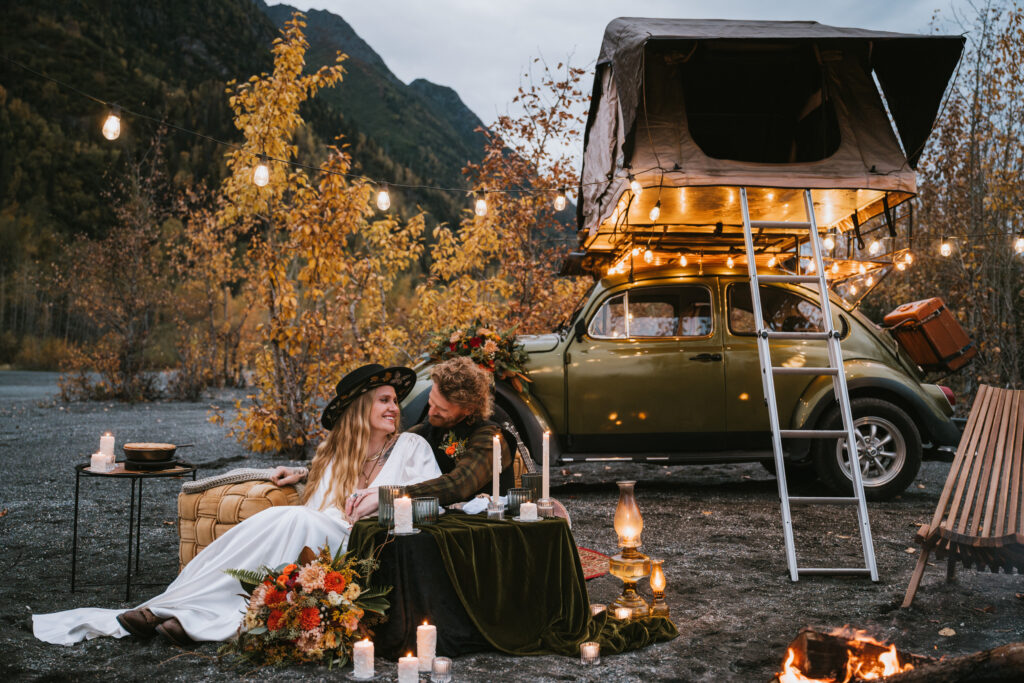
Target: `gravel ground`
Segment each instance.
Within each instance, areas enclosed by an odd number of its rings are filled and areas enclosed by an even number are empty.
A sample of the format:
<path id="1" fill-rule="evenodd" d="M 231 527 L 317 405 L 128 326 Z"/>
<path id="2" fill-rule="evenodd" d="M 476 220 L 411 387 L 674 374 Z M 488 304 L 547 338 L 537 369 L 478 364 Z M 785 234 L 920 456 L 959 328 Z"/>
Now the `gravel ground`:
<path id="1" fill-rule="evenodd" d="M 617 479 L 634 479 L 644 521 L 644 552 L 665 559 L 668 601 L 681 634 L 675 641 L 604 659 L 598 669 L 582 670 L 575 659 L 553 656 L 515 659 L 495 653 L 463 657 L 454 662 L 455 680 L 766 681 L 778 670 L 787 645 L 802 626 L 834 627 L 849 624 L 918 654 L 953 656 L 1024 640 L 1024 601 L 1015 595 L 1024 589 L 1019 576 L 961 571 L 957 584 L 944 583 L 944 563 L 929 569 L 911 610 L 897 608 L 918 555 L 910 539 L 934 509 L 949 466 L 926 462 L 916 482 L 899 500 L 869 505 L 881 580 L 877 584 L 860 578 L 816 577 L 790 583 L 786 569 L 775 480 L 758 465 L 676 467 L 588 464 L 554 471 L 552 492 L 568 506 L 578 544 L 608 553 L 614 550 L 613 519 Z M 0 585 L 0 676 L 4 680 L 99 680 L 115 676 L 124 680 L 173 681 L 256 679 L 336 679 L 339 674 L 311 667 L 242 672 L 217 658 L 215 643 L 184 653 L 158 640 L 100 639 L 70 647 L 48 645 L 32 638 L 30 615 L 85 606 L 130 607 L 155 594 L 174 577 L 177 564 L 175 481 L 147 484 L 142 534 L 142 572 L 130 602 L 123 602 L 127 490 L 125 481 L 83 479 L 80 508 L 79 581 L 87 586 L 69 593 L 74 489 L 73 465 L 83 461 L 105 429 L 114 431 L 118 439 L 196 443 L 188 455 L 206 476 L 242 466 L 264 466 L 281 461 L 249 453 L 206 419 L 212 404 L 230 411 L 238 392 L 220 392 L 205 403 L 163 402 L 131 406 L 111 403 L 63 404 L 55 400 L 55 374 L 0 371 L 0 568 L 5 579 Z M 795 510 L 798 551 L 802 565 L 858 564 L 861 559 L 853 509 Z M 592 602 L 611 602 L 622 586 L 614 577 L 606 576 L 587 582 Z M 379 680 L 394 680 L 391 665 Z M 947 626 L 957 635 L 938 635 Z"/>

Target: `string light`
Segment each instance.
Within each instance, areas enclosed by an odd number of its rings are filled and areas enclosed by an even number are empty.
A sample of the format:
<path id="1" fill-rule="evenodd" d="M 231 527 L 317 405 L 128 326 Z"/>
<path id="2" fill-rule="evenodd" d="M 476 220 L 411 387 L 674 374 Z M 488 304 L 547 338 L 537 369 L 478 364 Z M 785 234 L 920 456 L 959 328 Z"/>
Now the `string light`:
<path id="1" fill-rule="evenodd" d="M 686 267 L 688 264 L 688 262 L 685 254 L 681 254 L 679 258 L 679 265 L 682 267 Z"/>
<path id="2" fill-rule="evenodd" d="M 1015 253 L 1019 254 L 1024 253 L 1024 234 L 1022 234 L 1017 237 L 1014 243 L 1014 249 Z"/>
<path id="3" fill-rule="evenodd" d="M 943 236 L 942 241 L 940 248 L 940 254 L 944 257 L 949 257 L 952 252 L 952 247 L 947 237 Z"/>
<path id="4" fill-rule="evenodd" d="M 651 222 L 656 222 L 660 215 L 660 198 L 655 204 L 650 211 L 649 216 Z"/>
<path id="5" fill-rule="evenodd" d="M 102 127 L 102 133 L 105 138 L 110 141 L 116 140 L 119 137 L 121 128 L 121 112 L 120 107 L 114 106 L 111 110 L 106 118 Z"/>
<path id="6" fill-rule="evenodd" d="M 864 264 L 860 264 L 858 271 L 862 275 L 866 273 L 866 268 Z"/>
<path id="7" fill-rule="evenodd" d="M 881 249 L 881 245 L 880 241 L 876 239 L 871 242 L 869 246 L 869 254 L 873 256 L 877 255 Z"/>
<path id="8" fill-rule="evenodd" d="M 827 234 L 823 241 L 823 245 L 826 250 L 830 252 L 835 248 L 835 240 L 831 234 Z"/>
<path id="9" fill-rule="evenodd" d="M 904 271 L 906 268 L 906 264 L 902 262 L 896 264 L 896 268 L 900 271 Z"/>
<path id="10" fill-rule="evenodd" d="M 487 204 L 484 191 L 477 191 L 474 211 L 476 216 L 483 217 L 487 214 Z"/>
<path id="11" fill-rule="evenodd" d="M 259 161 L 253 172 L 253 183 L 258 187 L 264 187 L 269 183 L 270 175 L 269 167 L 267 163 L 268 159 L 263 153 L 258 156 Z"/>
<path id="12" fill-rule="evenodd" d="M 379 210 L 386 211 L 390 208 L 391 201 L 386 183 L 381 188 L 377 195 L 376 204 Z"/>
<path id="13" fill-rule="evenodd" d="M 643 187 L 639 181 L 632 175 L 629 175 L 629 182 L 630 188 L 636 198 L 639 198 L 643 191 Z"/>
<path id="14" fill-rule="evenodd" d="M 873 276 L 869 275 L 866 279 L 865 283 L 867 287 L 871 287 L 874 283 Z"/>
<path id="15" fill-rule="evenodd" d="M 561 211 L 565 208 L 567 203 L 566 192 L 564 188 L 560 189 L 554 200 L 554 207 L 556 211 Z"/>
<path id="16" fill-rule="evenodd" d="M 913 257 L 912 253 L 908 250 L 904 256 L 904 260 L 905 264 L 909 266 L 913 263 Z"/>
<path id="17" fill-rule="evenodd" d="M 640 254 L 640 248 L 638 247 L 634 247 L 631 252 L 632 256 L 636 256 Z"/>
<path id="18" fill-rule="evenodd" d="M 777 260 L 776 262 L 776 258 L 773 254 L 769 259 L 767 263 L 767 267 L 771 268 L 775 267 Z"/>
<path id="19" fill-rule="evenodd" d="M 809 273 L 814 273 L 816 270 L 816 265 L 813 259 L 808 259 L 808 264 L 806 270 Z"/>
<path id="20" fill-rule="evenodd" d="M 644 252 L 643 259 L 648 264 L 652 263 L 654 257 L 652 252 L 649 248 Z"/>
<path id="21" fill-rule="evenodd" d="M 839 271 L 839 266 L 838 262 L 833 262 L 833 263 L 831 267 L 831 272 L 836 275 Z"/>
<path id="22" fill-rule="evenodd" d="M 734 266 L 734 260 L 732 256 L 730 254 L 727 259 L 726 264 L 729 269 L 732 269 Z"/>
<path id="23" fill-rule="evenodd" d="M 857 291 L 857 287 L 854 285 L 850 285 L 850 286 L 849 290 L 851 295 L 856 295 Z"/>

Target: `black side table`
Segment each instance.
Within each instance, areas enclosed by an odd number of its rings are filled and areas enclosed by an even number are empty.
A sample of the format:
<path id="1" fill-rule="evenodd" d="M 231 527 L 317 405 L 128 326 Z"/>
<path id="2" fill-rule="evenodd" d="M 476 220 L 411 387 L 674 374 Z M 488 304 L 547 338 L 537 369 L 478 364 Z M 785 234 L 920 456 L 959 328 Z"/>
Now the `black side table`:
<path id="1" fill-rule="evenodd" d="M 71 593 L 75 590 L 77 562 L 79 495 L 80 482 L 83 475 L 93 477 L 105 477 L 119 479 L 127 479 L 131 481 L 131 487 L 129 499 L 129 512 L 125 601 L 129 600 L 132 576 L 133 541 L 134 541 L 135 573 L 139 572 L 139 543 L 141 520 L 143 480 L 161 478 L 182 478 L 190 474 L 195 482 L 197 468 L 192 464 L 182 461 L 175 461 L 173 468 L 150 471 L 140 471 L 126 470 L 123 462 L 117 462 L 114 470 L 103 473 L 90 471 L 90 463 L 75 465 L 75 499 L 73 535 L 71 583 Z M 136 482 L 138 485 L 136 494 Z"/>

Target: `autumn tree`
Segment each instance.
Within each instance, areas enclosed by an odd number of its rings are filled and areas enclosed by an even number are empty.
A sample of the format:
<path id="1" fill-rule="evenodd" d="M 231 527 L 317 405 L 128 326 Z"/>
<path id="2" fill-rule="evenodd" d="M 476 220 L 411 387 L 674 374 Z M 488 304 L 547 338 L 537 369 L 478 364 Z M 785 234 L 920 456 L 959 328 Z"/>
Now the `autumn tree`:
<path id="1" fill-rule="evenodd" d="M 245 143 L 226 155 L 230 175 L 220 188 L 224 201 L 218 217 L 222 225 L 238 230 L 246 243 L 243 259 L 248 290 L 258 321 L 256 346 L 250 359 L 256 392 L 250 404 L 239 403 L 235 434 L 253 450 L 305 455 L 310 439 L 322 433 L 318 419 L 322 403 L 333 396 L 334 386 L 344 372 L 368 361 L 390 362 L 408 344 L 407 333 L 396 324 L 390 295 L 397 278 L 419 257 L 422 215 L 403 222 L 389 215 L 378 215 L 372 203 L 374 187 L 352 173 L 351 159 L 342 146 L 329 147 L 326 160 L 314 172 L 289 164 L 296 159 L 295 138 L 304 125 L 299 106 L 323 88 L 337 84 L 343 77 L 342 59 L 311 74 L 303 73 L 306 44 L 301 15 L 296 12 L 273 45 L 274 69 L 228 89 L 237 128 L 244 133 Z M 253 183 L 253 173 L 263 154 L 269 157 L 269 181 L 263 188 Z"/>
<path id="2" fill-rule="evenodd" d="M 1012 247 L 1024 228 L 1024 147 L 1024 69 L 1024 12 L 1018 3 L 985 3 L 969 18 L 968 45 L 955 85 L 950 89 L 919 170 L 921 188 L 918 226 L 915 232 L 915 264 L 900 277 L 888 279 L 880 295 L 889 306 L 928 296 L 942 296 L 981 349 L 972 366 L 950 379 L 962 395 L 974 394 L 978 382 L 1021 387 L 1024 362 L 1024 260 Z M 940 256 L 939 245 L 945 239 L 953 246 L 950 257 Z"/>
<path id="3" fill-rule="evenodd" d="M 428 279 L 417 288 L 417 307 L 413 313 L 414 329 L 429 331 L 467 323 L 478 318 L 525 333 L 548 332 L 573 308 L 589 283 L 580 279 L 558 277 L 560 263 L 575 241 L 575 233 L 567 224 L 574 224 L 565 208 L 557 209 L 554 202 L 562 191 L 571 191 L 579 182 L 569 142 L 581 139 L 587 98 L 579 84 L 585 71 L 562 63 L 553 68 L 538 59 L 533 62 L 540 68 L 536 78 L 527 73 L 513 102 L 519 113 L 503 115 L 484 132 L 487 141 L 484 159 L 478 164 L 468 164 L 464 172 L 486 203 L 486 215 L 480 216 L 469 210 L 456 232 L 445 225 L 435 228 Z"/>

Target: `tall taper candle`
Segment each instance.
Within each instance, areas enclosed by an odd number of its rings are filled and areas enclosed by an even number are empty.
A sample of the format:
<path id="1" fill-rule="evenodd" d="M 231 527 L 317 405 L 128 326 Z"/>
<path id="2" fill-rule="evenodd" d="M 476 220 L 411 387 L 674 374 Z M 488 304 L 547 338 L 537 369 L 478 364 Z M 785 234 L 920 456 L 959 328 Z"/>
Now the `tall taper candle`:
<path id="1" fill-rule="evenodd" d="M 542 498 L 547 499 L 550 497 L 549 484 L 549 477 L 550 461 L 549 449 L 550 431 L 545 431 L 543 435 L 542 448 Z"/>
<path id="2" fill-rule="evenodd" d="M 353 677 L 359 679 L 368 679 L 373 677 L 375 673 L 374 664 L 374 644 L 367 638 L 353 643 Z"/>
<path id="3" fill-rule="evenodd" d="M 493 466 L 492 471 L 493 483 L 492 502 L 497 503 L 500 495 L 499 486 L 499 480 L 501 468 L 501 450 L 500 446 L 499 435 L 495 434 L 492 441 L 493 447 L 493 455 L 492 460 Z"/>
<path id="4" fill-rule="evenodd" d="M 419 662 L 419 670 L 428 672 L 432 670 L 432 665 L 436 650 L 437 632 L 436 626 L 425 622 L 417 627 L 417 655 Z"/>

